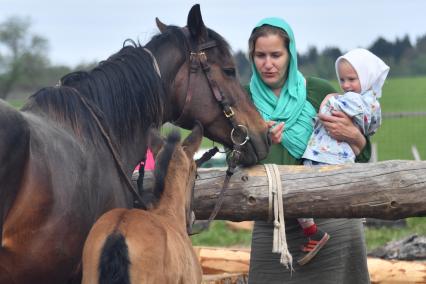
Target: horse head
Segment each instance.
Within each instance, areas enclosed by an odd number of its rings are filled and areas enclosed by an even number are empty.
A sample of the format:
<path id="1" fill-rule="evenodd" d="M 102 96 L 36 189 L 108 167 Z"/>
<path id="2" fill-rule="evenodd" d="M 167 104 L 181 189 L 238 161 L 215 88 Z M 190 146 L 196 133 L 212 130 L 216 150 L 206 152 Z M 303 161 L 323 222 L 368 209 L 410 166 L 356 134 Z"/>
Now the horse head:
<path id="1" fill-rule="evenodd" d="M 269 150 L 270 142 L 268 137 L 266 124 L 257 111 L 244 88 L 240 84 L 234 61 L 228 44 L 220 35 L 205 26 L 201 14 L 199 5 L 194 5 L 188 15 L 187 26 L 182 28 L 166 25 L 156 18 L 157 25 L 161 33 L 146 45 L 156 58 L 167 89 L 171 96 L 166 107 L 166 121 L 170 121 L 186 129 L 191 129 L 195 121 L 200 121 L 204 128 L 204 135 L 210 139 L 221 143 L 228 148 L 233 148 L 237 144 L 243 144 L 240 163 L 246 165 L 252 165 L 265 158 Z M 170 44 L 166 49 L 159 43 L 164 41 L 165 37 L 174 38 L 179 37 L 178 44 Z M 170 66 L 176 66 L 173 71 Z"/>

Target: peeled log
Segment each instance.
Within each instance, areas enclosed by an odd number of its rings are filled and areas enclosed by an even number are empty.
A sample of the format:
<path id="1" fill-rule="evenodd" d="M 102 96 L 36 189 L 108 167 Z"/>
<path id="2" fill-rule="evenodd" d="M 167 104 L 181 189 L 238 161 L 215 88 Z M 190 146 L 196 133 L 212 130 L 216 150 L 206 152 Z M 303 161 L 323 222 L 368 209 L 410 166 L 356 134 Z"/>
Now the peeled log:
<path id="1" fill-rule="evenodd" d="M 426 283 L 426 263 L 418 261 L 406 261 L 390 260 L 386 260 L 375 258 L 368 258 L 368 267 L 372 284 L 373 283 L 381 284 L 390 283 L 403 283 L 407 284 L 412 283 Z"/>
<path id="2" fill-rule="evenodd" d="M 315 167 L 295 166 L 278 166 L 283 189 L 284 214 L 286 218 L 306 217 L 325 218 L 360 218 L 367 217 L 383 219 L 398 219 L 417 216 L 426 216 L 426 162 L 406 161 L 386 161 L 377 163 L 319 166 Z M 264 166 L 259 165 L 249 168 L 239 169 L 232 177 L 228 187 L 225 191 L 223 204 L 216 219 L 236 221 L 255 220 L 268 220 L 269 205 L 268 180 Z M 225 177 L 225 168 L 218 168 L 204 169 L 200 168 L 198 172 L 199 176 L 195 185 L 195 199 L 193 205 L 196 217 L 200 220 L 208 218 L 215 205 Z M 151 175 L 146 175 L 144 180 L 148 187 L 152 180 Z"/>
<path id="3" fill-rule="evenodd" d="M 305 217 L 328 218 L 357 218 L 368 217 L 384 219 L 398 219 L 415 216 L 426 216 L 426 162 L 402 161 L 387 161 L 378 163 L 320 166 L 316 167 L 294 166 L 278 166 L 283 188 L 283 196 L 284 210 L 286 218 Z M 260 165 L 249 168 L 244 168 L 234 174 L 225 193 L 223 205 L 216 219 L 237 221 L 250 220 L 267 220 L 269 209 L 268 179 L 264 167 Z M 225 169 L 199 169 L 199 178 L 196 183 L 194 208 L 197 219 L 207 219 L 215 204 L 221 188 L 225 174 Z"/>

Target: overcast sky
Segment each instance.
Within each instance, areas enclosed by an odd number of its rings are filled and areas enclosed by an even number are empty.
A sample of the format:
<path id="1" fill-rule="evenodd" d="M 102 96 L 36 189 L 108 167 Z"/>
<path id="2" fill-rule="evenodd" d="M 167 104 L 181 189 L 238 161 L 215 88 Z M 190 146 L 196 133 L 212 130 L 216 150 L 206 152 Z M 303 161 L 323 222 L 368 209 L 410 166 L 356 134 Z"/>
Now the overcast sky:
<path id="1" fill-rule="evenodd" d="M 357 47 L 368 47 L 379 35 L 390 41 L 408 34 L 413 44 L 418 36 L 426 35 L 426 22 L 425 18 L 426 0 L 391 1 L 387 0 L 327 0 L 201 0 L 197 1 L 183 0 L 178 1 L 164 0 L 71 0 L 0 0 L 0 23 L 10 16 L 16 15 L 30 18 L 32 25 L 32 32 L 43 36 L 49 40 L 49 56 L 54 64 L 65 64 L 73 66 L 81 62 L 106 59 L 110 55 L 119 50 L 124 40 L 130 38 L 145 43 L 158 31 L 155 25 L 155 17 L 159 17 L 164 23 L 182 26 L 186 25 L 187 14 L 193 4 L 200 3 L 205 24 L 219 33 L 227 39 L 234 51 L 239 50 L 247 51 L 247 40 L 254 25 L 263 17 L 278 16 L 287 20 L 293 28 L 299 52 L 305 52 L 309 46 L 314 45 L 321 50 L 328 46 L 337 46 L 344 51 Z"/>

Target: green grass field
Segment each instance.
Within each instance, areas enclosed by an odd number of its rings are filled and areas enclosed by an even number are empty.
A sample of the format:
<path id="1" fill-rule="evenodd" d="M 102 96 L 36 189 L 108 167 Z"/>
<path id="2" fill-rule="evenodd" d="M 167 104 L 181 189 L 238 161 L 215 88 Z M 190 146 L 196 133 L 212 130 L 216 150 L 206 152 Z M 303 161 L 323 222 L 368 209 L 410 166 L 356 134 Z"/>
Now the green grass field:
<path id="1" fill-rule="evenodd" d="M 422 117 L 390 118 L 383 118 L 381 129 L 372 137 L 372 142 L 377 143 L 378 149 L 378 160 L 394 160 L 398 159 L 409 160 L 413 159 L 411 148 L 412 144 L 416 146 L 422 159 L 426 161 L 426 116 Z M 385 83 L 382 99 L 381 97 L 382 112 L 426 112 L 426 77 L 416 77 L 414 78 L 400 78 L 392 79 Z"/>

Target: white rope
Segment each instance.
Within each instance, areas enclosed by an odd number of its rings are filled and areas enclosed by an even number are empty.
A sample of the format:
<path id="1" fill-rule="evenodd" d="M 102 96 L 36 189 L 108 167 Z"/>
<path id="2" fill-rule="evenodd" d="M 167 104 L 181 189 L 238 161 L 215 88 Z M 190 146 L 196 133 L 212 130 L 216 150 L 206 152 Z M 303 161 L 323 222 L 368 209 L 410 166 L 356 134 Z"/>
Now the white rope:
<path id="1" fill-rule="evenodd" d="M 284 215 L 282 187 L 280 175 L 278 168 L 275 164 L 264 164 L 268 179 L 269 199 L 269 209 L 270 215 L 273 207 L 274 214 L 274 218 L 273 225 L 274 223 L 273 240 L 273 244 L 272 253 L 281 253 L 280 263 L 284 265 L 288 269 L 293 271 L 292 262 L 293 260 L 288 248 L 286 237 Z"/>

